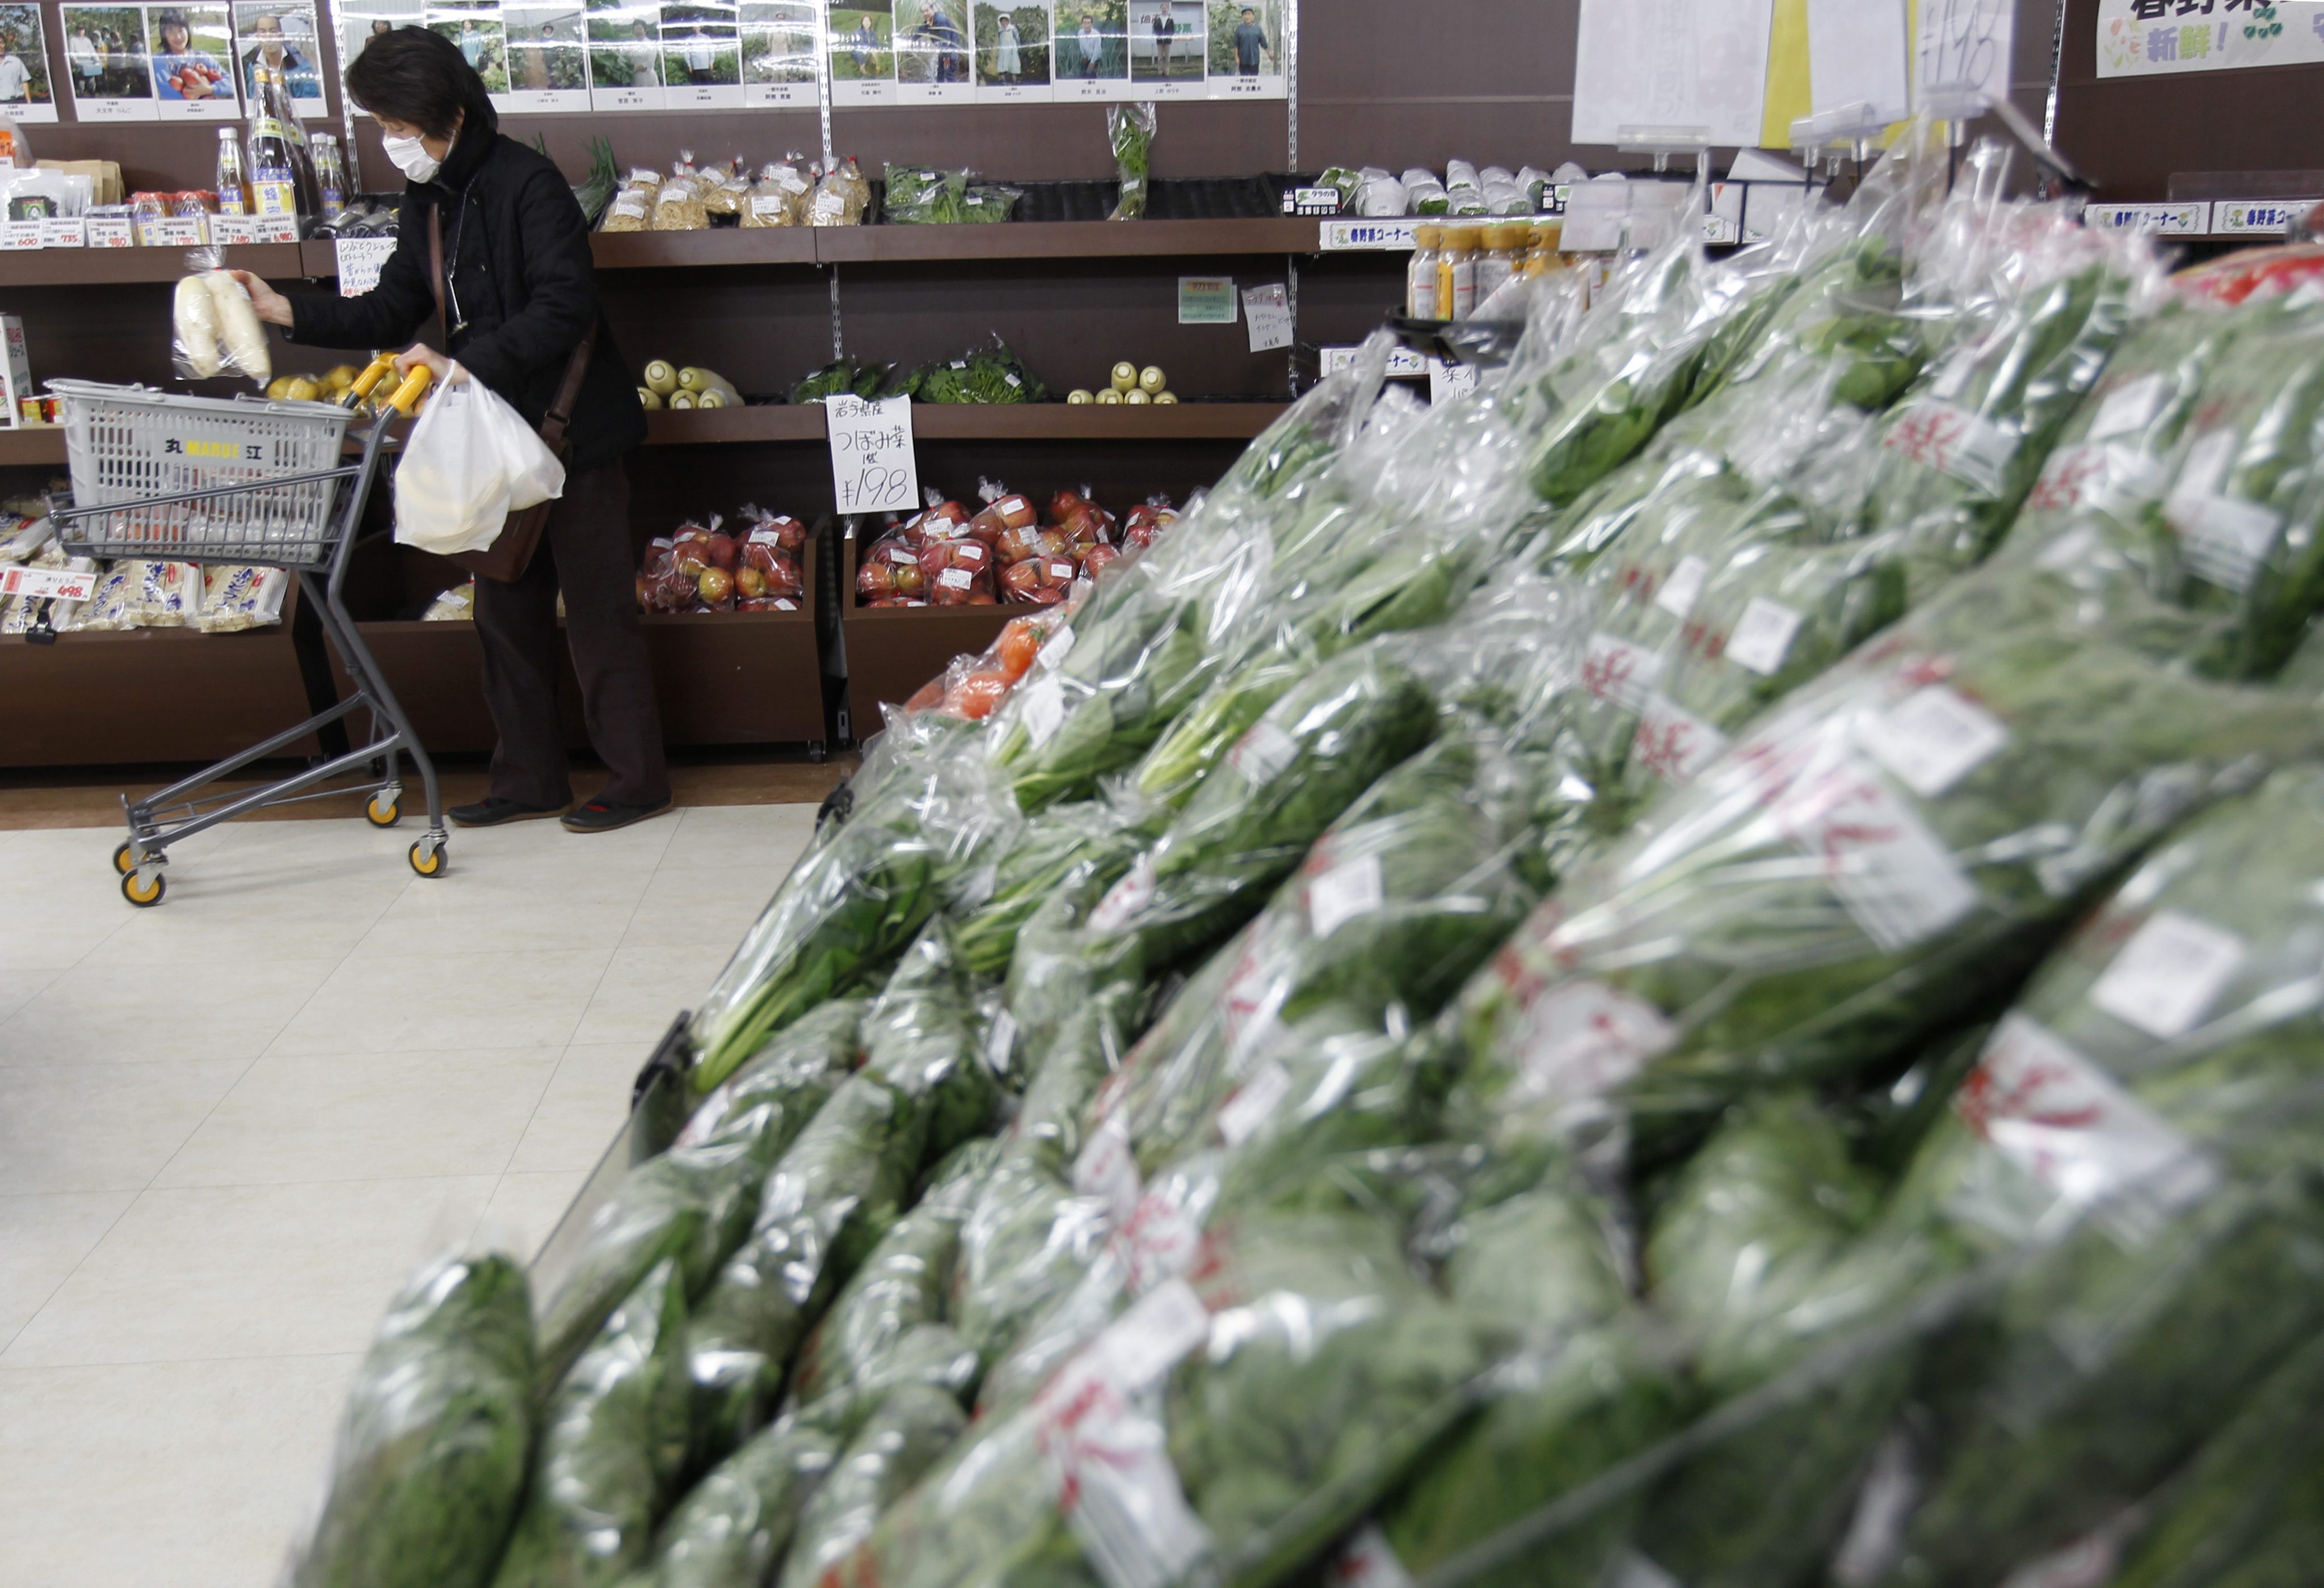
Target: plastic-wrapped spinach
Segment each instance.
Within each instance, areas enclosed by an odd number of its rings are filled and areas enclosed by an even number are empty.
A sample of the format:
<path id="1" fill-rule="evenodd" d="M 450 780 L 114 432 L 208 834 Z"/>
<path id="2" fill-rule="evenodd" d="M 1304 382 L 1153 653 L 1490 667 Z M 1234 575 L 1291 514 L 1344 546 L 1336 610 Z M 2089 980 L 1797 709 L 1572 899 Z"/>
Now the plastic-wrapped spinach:
<path id="1" fill-rule="evenodd" d="M 496 1588 L 578 1588 L 610 1583 L 645 1559 L 654 1527 L 674 1497 L 687 1445 L 687 1402 L 685 1360 L 687 1316 L 683 1282 L 675 1264 L 666 1260 L 655 1268 L 608 1320 L 549 1404 L 535 1459 L 532 1489 L 494 1583 Z"/>
<path id="2" fill-rule="evenodd" d="M 328 1499 L 286 1579 L 294 1588 L 479 1587 L 492 1580 L 522 1499 L 532 1426 L 533 1336 L 526 1279 L 512 1260 L 489 1256 L 431 1263 L 400 1290 L 355 1379 L 335 1451 Z"/>
<path id="3" fill-rule="evenodd" d="M 1562 885 L 1463 996 L 1470 1041 L 1511 1110 L 1591 1108 L 1614 1092 L 1641 1128 L 1664 1113 L 1693 1113 L 1767 1082 L 1862 1072 L 1904 1052 L 2005 993 L 2013 967 L 2061 929 L 2089 891 L 2194 808 L 2277 763 L 2312 753 L 2319 728 L 2305 702 L 2185 678 L 2092 632 L 2107 620 L 2062 582 L 1991 571 L 1967 579 L 1773 713 L 1748 735 L 1650 809 L 1636 835 Z"/>
<path id="4" fill-rule="evenodd" d="M 742 1066 L 702 1100 L 673 1144 L 687 1147 L 707 1140 L 730 1121 L 763 1104 L 774 1104 L 784 1110 L 785 1145 L 854 1068 L 860 1056 L 859 1033 L 866 1002 L 860 998 L 835 998 L 823 1003 L 766 1041 Z"/>
<path id="5" fill-rule="evenodd" d="M 661 1529 L 643 1579 L 654 1588 L 762 1588 L 788 1546 L 803 1508 L 827 1475 L 842 1444 L 826 1431 L 790 1417 L 768 1427 L 702 1478 L 679 1503 Z"/>
<path id="6" fill-rule="evenodd" d="M 952 936 L 964 970 L 975 976 L 1000 976 L 1007 974 L 1020 929 L 1051 896 L 1105 872 L 1108 884 L 1156 835 L 1142 828 L 1131 812 L 1104 801 L 1056 805 L 1031 818 L 998 863 L 991 894 L 957 921 Z"/>
<path id="7" fill-rule="evenodd" d="M 1004 847 L 1022 823 L 1005 785 L 985 767 L 974 745 L 946 744 L 897 767 L 878 789 L 861 790 L 846 824 L 807 853 L 785 880 L 693 1017 L 689 1033 L 699 1058 L 693 1076 L 696 1091 L 708 1092 L 725 1079 L 769 1033 L 788 1025 L 834 995 L 859 989 L 881 975 L 921 927 L 991 852 Z"/>
<path id="8" fill-rule="evenodd" d="M 908 1385 L 894 1390 L 870 1416 L 803 1510 L 779 1581 L 782 1588 L 816 1588 L 828 1571 L 853 1552 L 871 1532 L 881 1511 L 922 1475 L 951 1446 L 966 1426 L 967 1418 L 957 1399 L 932 1387 Z"/>
<path id="9" fill-rule="evenodd" d="M 924 1162 L 934 1162 L 970 1138 L 991 1132 L 999 1102 L 1000 1085 L 983 1060 L 983 1030 L 970 988 L 957 963 L 945 923 L 932 922 L 913 944 L 863 1020 L 864 1077 L 885 1083 L 924 1116 L 919 1128 Z"/>

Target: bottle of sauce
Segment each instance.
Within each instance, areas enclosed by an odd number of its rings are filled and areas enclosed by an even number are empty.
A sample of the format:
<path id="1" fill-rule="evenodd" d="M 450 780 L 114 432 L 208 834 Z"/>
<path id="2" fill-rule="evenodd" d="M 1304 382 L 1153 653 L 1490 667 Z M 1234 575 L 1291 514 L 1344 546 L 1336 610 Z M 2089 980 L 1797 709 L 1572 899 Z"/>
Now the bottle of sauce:
<path id="1" fill-rule="evenodd" d="M 1415 250 L 1408 266 L 1406 313 L 1409 319 L 1437 319 L 1438 272 L 1442 228 L 1434 225 L 1423 225 L 1415 228 Z"/>
<path id="2" fill-rule="evenodd" d="M 250 198 L 237 130 L 231 126 L 221 126 L 217 133 L 218 141 L 215 184 L 219 215 L 245 216 L 251 213 Z"/>
<path id="3" fill-rule="evenodd" d="M 322 218 L 326 223 L 335 221 L 345 212 L 346 180 L 337 138 L 330 134 L 317 134 L 312 141 L 316 180 Z"/>
<path id="4" fill-rule="evenodd" d="M 1482 249 L 1476 261 L 1474 299 L 1479 305 L 1487 302 L 1499 289 L 1519 272 L 1525 228 L 1497 224 L 1481 229 Z"/>
<path id="5" fill-rule="evenodd" d="M 1446 230 L 1438 263 L 1437 319 L 1451 322 L 1469 319 L 1476 300 L 1476 261 L 1479 250 L 1479 228 L 1457 227 Z"/>

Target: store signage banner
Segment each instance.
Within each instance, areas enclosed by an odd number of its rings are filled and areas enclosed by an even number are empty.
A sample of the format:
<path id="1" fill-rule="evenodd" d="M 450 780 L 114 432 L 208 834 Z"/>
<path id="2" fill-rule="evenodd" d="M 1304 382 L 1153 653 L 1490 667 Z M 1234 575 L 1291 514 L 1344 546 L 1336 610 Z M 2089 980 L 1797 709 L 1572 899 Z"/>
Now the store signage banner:
<path id="1" fill-rule="evenodd" d="M 2097 26 L 2097 68 L 2100 78 L 2152 75 L 2324 62 L 2324 3 L 2317 0 L 2100 0 Z"/>
<path id="2" fill-rule="evenodd" d="M 1582 0 L 1571 137 L 1577 143 L 1626 144 L 1702 139 L 1716 144 L 1757 144 L 1761 134 L 1775 0 Z"/>
<path id="3" fill-rule="evenodd" d="M 338 8 L 343 57 L 352 60 L 371 35 L 422 25 L 450 38 L 485 79 L 496 109 L 504 114 L 817 107 L 826 78 L 835 108 L 1286 97 L 1293 21 L 1289 0 L 701 0 L 678 6 L 653 0 L 352 0 Z M 279 14 L 283 32 L 295 32 L 294 11 L 311 20 L 311 0 L 236 0 L 236 21 L 245 50 L 259 14 Z M 94 78 L 80 104 L 137 97 Z M 132 109 L 103 111 L 88 119 L 140 119 Z M 140 15 L 140 7 L 74 7 L 79 10 Z"/>

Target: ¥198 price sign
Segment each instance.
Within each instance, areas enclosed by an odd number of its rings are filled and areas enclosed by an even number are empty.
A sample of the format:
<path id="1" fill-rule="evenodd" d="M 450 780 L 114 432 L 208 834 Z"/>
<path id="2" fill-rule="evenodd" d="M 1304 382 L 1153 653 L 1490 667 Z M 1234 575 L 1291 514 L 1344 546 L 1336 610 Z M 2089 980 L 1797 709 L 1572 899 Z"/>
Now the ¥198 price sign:
<path id="1" fill-rule="evenodd" d="M 825 400 L 826 425 L 837 510 L 843 516 L 892 512 L 909 513 L 919 508 L 909 397 L 901 395 L 872 402 L 850 395 L 835 395 Z"/>

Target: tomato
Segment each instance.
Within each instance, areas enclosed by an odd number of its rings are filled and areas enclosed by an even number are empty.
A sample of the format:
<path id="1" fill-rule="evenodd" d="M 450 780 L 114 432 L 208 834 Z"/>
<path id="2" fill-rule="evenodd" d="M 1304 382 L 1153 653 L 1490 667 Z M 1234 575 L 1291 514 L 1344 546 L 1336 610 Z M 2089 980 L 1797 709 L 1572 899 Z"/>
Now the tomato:
<path id="1" fill-rule="evenodd" d="M 945 680 L 939 677 L 922 686 L 904 705 L 903 709 L 908 715 L 935 708 L 944 703 L 946 692 Z"/>
<path id="2" fill-rule="evenodd" d="M 1011 619 L 1004 627 L 995 647 L 998 662 L 1002 672 L 1012 680 L 1021 679 L 1033 665 L 1043 642 L 1043 635 L 1028 618 L 1019 617 Z"/>
<path id="3" fill-rule="evenodd" d="M 979 671 L 967 674 L 945 690 L 945 703 L 946 710 L 967 720 L 981 721 L 990 715 L 1006 697 L 1010 688 L 1010 680 L 1000 672 Z"/>

